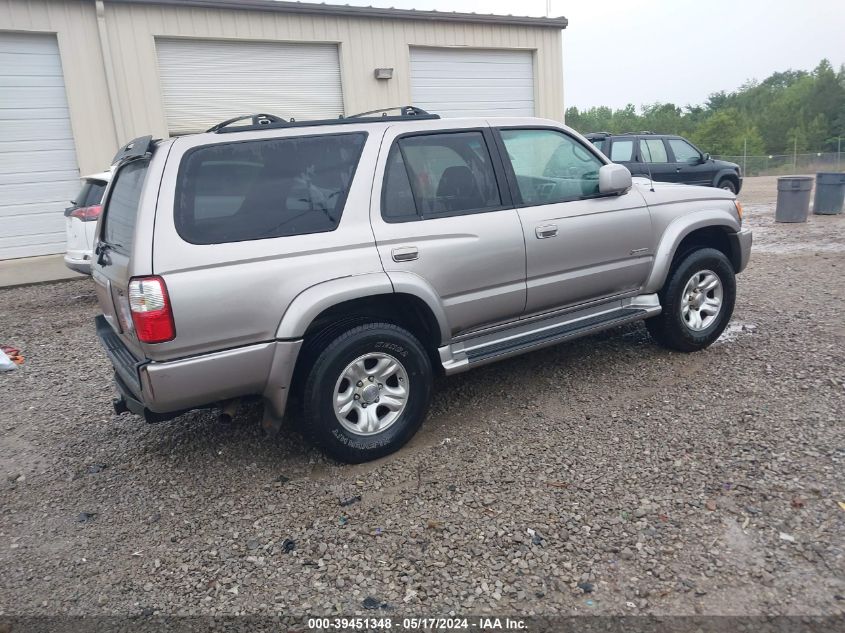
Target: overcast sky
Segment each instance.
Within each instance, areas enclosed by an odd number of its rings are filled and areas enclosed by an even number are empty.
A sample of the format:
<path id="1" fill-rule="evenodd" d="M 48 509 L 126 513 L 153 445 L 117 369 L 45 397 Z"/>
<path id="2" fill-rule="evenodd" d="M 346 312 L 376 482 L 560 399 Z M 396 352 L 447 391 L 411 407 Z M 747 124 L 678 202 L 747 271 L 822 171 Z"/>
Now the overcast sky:
<path id="1" fill-rule="evenodd" d="M 622 107 L 630 102 L 638 106 L 657 101 L 686 105 L 703 103 L 711 92 L 734 90 L 750 78 L 763 79 L 773 72 L 788 69 L 811 69 L 823 58 L 828 58 L 836 69 L 845 61 L 845 0 L 582 0 L 551 0 L 551 16 L 567 16 L 570 26 L 563 32 L 565 106 L 589 107 L 595 105 Z M 545 16 L 546 0 L 345 0 L 352 4 L 469 12 Z"/>

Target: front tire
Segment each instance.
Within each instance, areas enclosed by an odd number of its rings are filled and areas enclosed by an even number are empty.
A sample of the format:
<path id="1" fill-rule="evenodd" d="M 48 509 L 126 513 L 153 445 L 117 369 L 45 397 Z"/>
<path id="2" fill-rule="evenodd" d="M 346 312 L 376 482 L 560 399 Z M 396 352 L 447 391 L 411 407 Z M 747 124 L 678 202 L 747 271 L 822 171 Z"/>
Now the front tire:
<path id="1" fill-rule="evenodd" d="M 685 255 L 672 267 L 666 282 L 658 294 L 662 308 L 661 314 L 646 320 L 646 326 L 653 338 L 662 346 L 682 352 L 692 352 L 706 348 L 718 339 L 730 320 L 735 303 L 736 293 L 735 275 L 731 263 L 722 252 L 711 248 L 701 248 Z"/>
<path id="2" fill-rule="evenodd" d="M 720 180 L 717 186 L 718 188 L 729 191 L 735 195 L 737 192 L 737 186 L 733 180 L 729 178 L 724 178 Z"/>
<path id="3" fill-rule="evenodd" d="M 349 329 L 337 336 L 316 356 L 305 381 L 302 398 L 304 423 L 311 438 L 329 454 L 341 462 L 358 463 L 382 457 L 399 449 L 414 435 L 424 420 L 430 401 L 433 379 L 430 358 L 420 343 L 410 332 L 396 325 L 385 323 L 367 323 Z"/>

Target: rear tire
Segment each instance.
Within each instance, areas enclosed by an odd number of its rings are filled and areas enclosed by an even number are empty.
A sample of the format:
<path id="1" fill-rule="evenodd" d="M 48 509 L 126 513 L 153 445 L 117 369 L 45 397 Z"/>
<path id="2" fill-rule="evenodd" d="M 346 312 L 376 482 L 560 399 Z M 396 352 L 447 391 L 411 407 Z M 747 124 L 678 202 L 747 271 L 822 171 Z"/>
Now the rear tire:
<path id="1" fill-rule="evenodd" d="M 729 322 L 734 308 L 736 293 L 735 274 L 728 258 L 720 251 L 710 248 L 702 248 L 688 253 L 672 266 L 665 284 L 658 294 L 662 308 L 661 314 L 646 320 L 645 324 L 652 337 L 662 346 L 682 352 L 692 352 L 706 348 L 718 339 Z"/>
<path id="2" fill-rule="evenodd" d="M 431 397 L 433 378 L 429 356 L 418 340 L 408 331 L 396 325 L 385 323 L 366 323 L 346 330 L 329 342 L 317 355 L 306 377 L 302 394 L 303 423 L 309 436 L 327 453 L 342 462 L 359 463 L 379 458 L 398 450 L 416 433 L 425 418 Z"/>

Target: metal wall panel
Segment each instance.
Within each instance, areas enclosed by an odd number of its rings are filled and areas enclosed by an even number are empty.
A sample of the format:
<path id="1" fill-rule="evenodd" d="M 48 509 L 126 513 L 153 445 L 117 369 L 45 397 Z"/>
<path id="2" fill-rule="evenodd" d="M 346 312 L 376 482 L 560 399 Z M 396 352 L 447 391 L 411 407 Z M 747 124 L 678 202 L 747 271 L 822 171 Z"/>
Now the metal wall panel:
<path id="1" fill-rule="evenodd" d="M 155 42 L 171 38 L 271 42 L 312 42 L 337 43 L 339 48 L 341 82 L 345 114 L 412 102 L 410 56 L 411 47 L 451 47 L 485 49 L 520 49 L 533 54 L 533 75 L 534 115 L 561 120 L 563 116 L 561 31 L 555 28 L 360 17 L 346 17 L 177 6 L 113 3 L 105 2 L 105 17 L 115 70 L 119 110 L 118 133 L 121 139 L 130 139 L 144 134 L 167 135 L 168 128 Z M 394 67 L 393 79 L 378 81 L 372 72 L 379 67 Z M 283 115 L 281 108 L 272 108 L 269 113 Z M 260 75 L 262 71 L 259 64 L 254 72 Z"/>
<path id="2" fill-rule="evenodd" d="M 307 119 L 334 118 L 344 113 L 337 44 L 262 42 L 241 42 L 226 40 L 160 39 L 156 42 L 162 94 L 169 132 L 173 134 L 203 131 L 214 124 L 238 115 L 260 112 L 276 113 L 286 118 Z"/>

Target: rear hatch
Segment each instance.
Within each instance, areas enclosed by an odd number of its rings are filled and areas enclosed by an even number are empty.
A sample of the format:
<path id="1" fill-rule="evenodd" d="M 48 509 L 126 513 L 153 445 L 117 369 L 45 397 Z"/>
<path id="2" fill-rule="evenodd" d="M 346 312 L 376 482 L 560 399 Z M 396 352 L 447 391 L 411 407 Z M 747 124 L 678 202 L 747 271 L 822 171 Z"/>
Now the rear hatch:
<path id="1" fill-rule="evenodd" d="M 146 356 L 135 332 L 129 305 L 128 290 L 130 280 L 134 277 L 152 274 L 152 234 L 159 182 L 166 151 L 158 151 L 158 146 L 147 136 L 132 142 L 118 152 L 114 174 L 105 195 L 101 217 L 97 226 L 92 265 L 92 274 L 99 302 L 105 320 L 113 331 L 139 361 Z"/>

